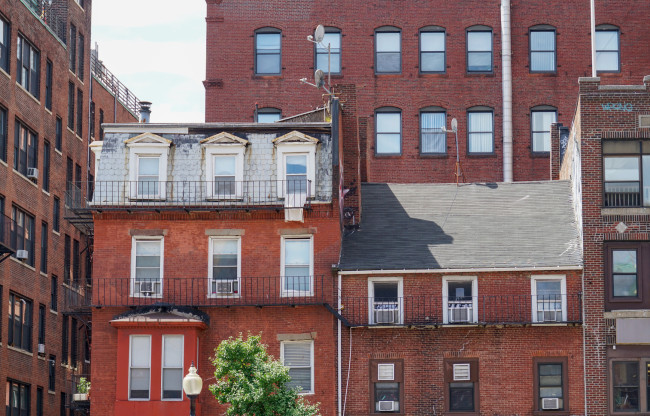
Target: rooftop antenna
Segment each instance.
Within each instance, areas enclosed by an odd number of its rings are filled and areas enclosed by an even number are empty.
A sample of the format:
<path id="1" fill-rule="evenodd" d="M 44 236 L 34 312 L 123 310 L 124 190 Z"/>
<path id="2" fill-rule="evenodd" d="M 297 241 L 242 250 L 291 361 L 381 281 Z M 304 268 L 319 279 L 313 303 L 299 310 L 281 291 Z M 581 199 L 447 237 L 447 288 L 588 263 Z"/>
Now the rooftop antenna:
<path id="1" fill-rule="evenodd" d="M 456 118 L 453 118 L 451 122 L 451 130 L 449 130 L 444 126 L 440 129 L 446 133 L 455 133 L 456 157 L 455 172 L 457 187 L 459 183 L 459 179 L 461 176 L 465 179 L 464 173 L 462 167 L 459 157 L 459 147 L 457 131 L 458 129 L 458 123 Z"/>
<path id="2" fill-rule="evenodd" d="M 313 35 L 308 35 L 307 40 L 317 45 L 325 46 L 327 47 L 328 53 L 328 59 L 327 86 L 325 86 L 324 77 L 324 71 L 317 69 L 314 74 L 314 83 L 308 82 L 307 78 L 302 78 L 300 81 L 305 84 L 313 86 L 317 88 L 322 88 L 329 94 L 331 94 L 330 90 L 331 86 L 331 44 L 328 42 L 326 46 L 322 42 L 325 36 L 325 29 L 323 25 L 318 25 L 315 30 Z"/>

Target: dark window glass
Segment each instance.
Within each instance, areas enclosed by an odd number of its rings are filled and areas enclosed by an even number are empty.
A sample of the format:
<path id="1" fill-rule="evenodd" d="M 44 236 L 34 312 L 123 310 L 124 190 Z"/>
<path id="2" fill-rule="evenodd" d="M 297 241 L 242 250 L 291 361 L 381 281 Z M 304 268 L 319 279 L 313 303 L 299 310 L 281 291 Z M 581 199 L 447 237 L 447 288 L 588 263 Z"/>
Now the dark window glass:
<path id="1" fill-rule="evenodd" d="M 445 31 L 424 30 L 420 32 L 420 72 L 427 73 L 441 73 L 445 72 L 446 57 L 445 54 Z"/>
<path id="2" fill-rule="evenodd" d="M 449 403 L 450 411 L 474 411 L 474 383 L 470 382 L 453 382 L 449 384 Z"/>
<path id="3" fill-rule="evenodd" d="M 35 47 L 19 34 L 17 40 L 17 66 L 16 81 L 28 91 L 36 98 L 39 99 L 40 63 L 40 52 Z"/>
<path id="4" fill-rule="evenodd" d="M 48 390 L 51 391 L 55 391 L 56 387 L 55 381 L 56 379 L 56 358 L 54 355 L 50 355 L 48 361 L 48 373 L 49 377 Z"/>
<path id="5" fill-rule="evenodd" d="M 538 409 L 543 410 L 563 410 L 564 408 L 563 364 L 559 363 L 539 363 L 538 366 Z"/>
<path id="6" fill-rule="evenodd" d="M 268 29 L 255 33 L 255 70 L 256 74 L 265 75 L 267 74 L 272 75 L 281 74 L 281 34 L 280 30 Z"/>
<path id="7" fill-rule="evenodd" d="M 48 226 L 46 222 L 42 222 L 41 235 L 41 252 L 40 267 L 40 271 L 47 274 L 48 240 Z"/>
<path id="8" fill-rule="evenodd" d="M 78 63 L 77 70 L 78 70 L 77 74 L 83 81 L 84 75 L 84 69 L 85 71 L 84 64 L 85 44 L 85 40 L 83 35 L 79 32 L 78 39 L 79 37 L 78 54 Z"/>
<path id="9" fill-rule="evenodd" d="M 556 34 L 555 30 L 530 30 L 530 72 L 556 72 L 556 42 L 555 44 Z"/>
<path id="10" fill-rule="evenodd" d="M 78 240 L 74 239 L 73 242 L 73 280 L 76 285 L 80 284 L 79 283 L 80 277 L 80 245 Z"/>
<path id="11" fill-rule="evenodd" d="M 45 318 L 46 320 L 45 305 L 40 304 L 42 305 L 39 305 L 39 316 L 38 339 L 38 344 L 45 344 L 45 337 L 46 329 L 45 324 L 46 326 Z"/>
<path id="12" fill-rule="evenodd" d="M 78 332 L 79 330 L 76 318 L 71 318 L 71 339 L 70 346 L 71 360 L 71 364 L 73 367 L 77 367 L 78 361 Z"/>
<path id="13" fill-rule="evenodd" d="M 44 191 L 49 192 L 50 178 L 50 144 L 48 141 L 44 141 L 43 158 L 43 165 L 42 186 Z"/>
<path id="14" fill-rule="evenodd" d="M 597 29 L 595 38 L 596 44 L 596 66 L 597 72 L 620 72 L 620 43 L 619 45 L 620 34 L 618 29 Z"/>
<path id="15" fill-rule="evenodd" d="M 58 311 L 58 279 L 56 275 L 52 275 L 51 282 L 51 290 L 50 309 L 54 311 Z"/>
<path id="16" fill-rule="evenodd" d="M 30 412 L 30 386 L 14 380 L 7 380 L 7 393 L 6 408 L 7 416 L 29 416 Z"/>
<path id="17" fill-rule="evenodd" d="M 421 152 L 423 154 L 445 154 L 447 150 L 446 143 L 446 133 L 442 130 L 446 125 L 446 113 L 443 111 L 421 111 L 420 116 Z"/>
<path id="18" fill-rule="evenodd" d="M 7 110 L 1 107 L 0 108 L 0 160 L 7 162 L 7 157 L 8 141 L 7 137 L 8 119 Z"/>
<path id="19" fill-rule="evenodd" d="M 67 397 L 66 393 L 62 392 L 61 391 L 60 408 L 60 416 L 67 416 L 67 411 L 66 407 Z"/>
<path id="20" fill-rule="evenodd" d="M 4 70 L 5 72 L 9 73 L 10 49 L 10 35 L 11 33 L 10 24 L 0 16 L 0 68 Z"/>
<path id="21" fill-rule="evenodd" d="M 71 267 L 71 254 L 70 256 L 71 248 L 71 239 L 69 235 L 65 234 L 64 245 L 64 284 L 69 284 L 72 276 L 71 275 L 72 272 Z"/>
<path id="22" fill-rule="evenodd" d="M 68 365 L 68 352 L 69 344 L 68 346 L 69 338 L 69 318 L 66 314 L 62 318 L 62 330 L 61 349 L 62 353 L 61 362 Z"/>
<path id="23" fill-rule="evenodd" d="M 399 413 L 399 407 L 400 399 L 399 394 L 400 390 L 399 383 L 395 382 L 374 382 L 375 392 L 375 412 Z M 391 409 L 393 410 L 386 410 Z"/>
<path id="24" fill-rule="evenodd" d="M 53 224 L 53 231 L 59 232 L 60 230 L 60 201 L 58 197 L 54 197 L 53 202 L 53 216 L 52 220 Z"/>
<path id="25" fill-rule="evenodd" d="M 14 169 L 25 176 L 28 176 L 28 168 L 37 168 L 38 166 L 37 162 L 38 150 L 37 136 L 22 123 L 16 119 L 15 128 L 14 155 Z"/>
<path id="26" fill-rule="evenodd" d="M 32 301 L 13 293 L 9 295 L 8 336 L 8 345 L 28 351 L 33 351 L 31 346 L 32 340 Z"/>
<path id="27" fill-rule="evenodd" d="M 99 125 L 100 125 L 99 129 L 100 139 L 102 139 L 103 141 L 104 135 L 104 130 L 103 126 L 104 122 L 104 112 L 101 108 L 100 110 L 99 119 Z"/>
<path id="28" fill-rule="evenodd" d="M 36 406 L 36 416 L 43 416 L 43 388 L 41 387 L 37 387 Z"/>
<path id="29" fill-rule="evenodd" d="M 470 111 L 468 114 L 468 153 L 494 153 L 494 148 L 493 113 L 490 111 Z"/>
<path id="30" fill-rule="evenodd" d="M 77 89 L 77 117 L 76 130 L 76 134 L 81 137 L 82 136 L 83 122 L 83 93 L 81 89 Z"/>
<path id="31" fill-rule="evenodd" d="M 492 30 L 475 30 L 477 31 L 467 30 L 467 72 L 492 72 Z"/>
<path id="32" fill-rule="evenodd" d="M 55 149 L 61 151 L 62 149 L 62 120 L 61 118 L 57 116 L 56 119 L 56 130 L 55 145 Z"/>
<path id="33" fill-rule="evenodd" d="M 47 59 L 46 64 L 46 79 L 45 102 L 45 107 L 50 110 L 52 109 L 52 90 L 53 84 L 52 86 L 53 80 L 53 65 L 51 61 Z"/>
<path id="34" fill-rule="evenodd" d="M 74 109 L 75 91 L 75 87 L 74 83 L 70 82 L 69 81 L 68 102 L 68 123 L 67 125 L 70 130 L 74 129 L 75 125 L 74 124 Z"/>
<path id="35" fill-rule="evenodd" d="M 640 410 L 640 396 L 639 363 L 636 361 L 616 361 L 612 363 L 612 367 L 613 407 L 614 411 L 625 412 Z"/>
<path id="36" fill-rule="evenodd" d="M 397 28 L 389 30 L 377 31 L 375 33 L 375 73 L 401 73 L 401 32 Z"/>
<path id="37" fill-rule="evenodd" d="M 11 246 L 17 251 L 12 255 L 16 258 L 18 250 L 26 250 L 28 257 L 24 261 L 30 266 L 34 267 L 35 237 L 35 230 L 34 217 L 17 207 L 13 206 L 12 208 L 11 239 Z"/>
<path id="38" fill-rule="evenodd" d="M 95 102 L 91 100 L 90 107 L 90 127 L 89 125 L 91 137 L 95 138 L 95 132 L 96 134 L 95 127 L 96 123 L 95 122 Z"/>
<path id="39" fill-rule="evenodd" d="M 76 61 L 77 33 L 75 25 L 71 24 L 70 27 L 68 48 L 69 46 L 69 67 L 72 72 L 76 72 Z"/>
<path id="40" fill-rule="evenodd" d="M 341 73 L 341 32 L 337 29 L 327 28 L 323 39 L 320 43 L 315 45 L 316 55 L 316 69 L 320 69 L 327 74 L 328 70 L 333 74 L 337 74 Z M 328 44 L 329 46 L 329 69 L 328 66 Z"/>

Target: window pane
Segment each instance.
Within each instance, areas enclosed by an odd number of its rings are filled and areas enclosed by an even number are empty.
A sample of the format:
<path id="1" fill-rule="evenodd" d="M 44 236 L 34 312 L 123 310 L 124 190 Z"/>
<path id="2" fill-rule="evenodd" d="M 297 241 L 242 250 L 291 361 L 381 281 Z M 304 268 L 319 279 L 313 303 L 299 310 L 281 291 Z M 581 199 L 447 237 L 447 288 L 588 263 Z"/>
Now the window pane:
<path id="1" fill-rule="evenodd" d="M 614 273 L 636 273 L 637 269 L 636 250 L 612 250 L 613 270 Z"/>
<path id="2" fill-rule="evenodd" d="M 303 391 L 311 391 L 311 368 L 290 368 L 289 373 L 291 380 L 287 383 L 287 387 L 292 388 L 298 387 L 300 386 Z"/>
<path id="3" fill-rule="evenodd" d="M 448 294 L 449 300 L 471 300 L 472 296 L 472 281 L 448 281 Z"/>
<path id="4" fill-rule="evenodd" d="M 459 411 L 463 410 L 470 411 L 474 411 L 474 383 L 450 383 L 449 408 L 453 411 Z"/>
<path id="5" fill-rule="evenodd" d="M 492 68 L 492 64 L 491 62 L 492 56 L 490 52 L 472 52 L 468 54 L 468 70 L 473 71 L 490 71 Z"/>
<path id="6" fill-rule="evenodd" d="M 604 161 L 604 167 L 605 171 L 604 173 L 605 181 L 639 181 L 639 157 L 606 157 Z"/>
<path id="7" fill-rule="evenodd" d="M 618 30 L 597 30 L 596 33 L 596 49 L 599 51 L 618 51 Z"/>
<path id="8" fill-rule="evenodd" d="M 377 133 L 394 133 L 400 131 L 401 119 L 401 113 L 377 113 Z"/>
<path id="9" fill-rule="evenodd" d="M 310 240 L 285 240 L 285 265 L 309 265 L 310 261 Z"/>
<path id="10" fill-rule="evenodd" d="M 398 52 L 381 52 L 377 54 L 377 72 L 401 72 L 401 54 Z"/>
<path id="11" fill-rule="evenodd" d="M 531 51 L 551 51 L 555 50 L 555 31 L 531 31 L 530 35 L 531 37 Z"/>
<path id="12" fill-rule="evenodd" d="M 182 388 L 183 368 L 164 368 L 163 371 L 163 399 L 182 399 Z"/>
<path id="13" fill-rule="evenodd" d="M 400 144 L 401 134 L 377 134 L 377 153 L 392 154 L 399 154 L 401 150 L 400 149 Z"/>
<path id="14" fill-rule="evenodd" d="M 260 123 L 272 123 L 281 119 L 281 114 L 279 111 L 271 112 L 263 112 L 259 111 L 257 115 L 257 122 Z"/>
<path id="15" fill-rule="evenodd" d="M 613 275 L 613 295 L 616 297 L 635 297 L 638 295 L 637 280 L 637 275 Z"/>
<path id="16" fill-rule="evenodd" d="M 643 206 L 650 206 L 650 155 L 642 155 L 643 171 Z"/>
<path id="17" fill-rule="evenodd" d="M 618 52 L 606 52 L 600 51 L 596 53 L 596 66 L 598 71 L 619 71 Z"/>
<path id="18" fill-rule="evenodd" d="M 400 52 L 400 46 L 401 34 L 398 32 L 376 32 L 376 47 L 377 52 Z"/>
<path id="19" fill-rule="evenodd" d="M 149 378 L 150 372 L 148 368 L 144 369 L 139 369 L 133 368 L 130 375 L 131 377 L 131 398 L 145 398 L 145 399 L 149 397 Z"/>
<path id="20" fill-rule="evenodd" d="M 384 283 L 375 282 L 373 284 L 375 301 L 391 301 L 396 302 L 398 297 L 398 283 L 394 282 L 390 282 Z"/>
<path id="21" fill-rule="evenodd" d="M 421 68 L 420 68 L 422 72 L 445 72 L 445 57 L 444 52 L 425 52 L 421 54 Z"/>
<path id="22" fill-rule="evenodd" d="M 284 366 L 310 366 L 311 347 L 311 343 L 284 343 Z"/>
<path id="23" fill-rule="evenodd" d="M 475 51 L 487 51 L 491 52 L 492 48 L 492 32 L 468 32 L 468 51 L 472 52 Z"/>
<path id="24" fill-rule="evenodd" d="M 263 74 L 279 74 L 281 71 L 280 63 L 281 57 L 281 33 L 258 33 L 256 36 L 256 72 Z"/>
<path id="25" fill-rule="evenodd" d="M 615 411 L 624 411 L 639 410 L 639 362 L 612 362 L 613 390 L 613 403 Z"/>
<path id="26" fill-rule="evenodd" d="M 158 176 L 159 172 L 159 157 L 141 157 L 138 159 L 139 163 L 139 169 L 138 171 L 139 175 L 149 175 Z"/>
<path id="27" fill-rule="evenodd" d="M 150 337 L 146 336 L 131 336 L 131 367 L 149 367 L 150 341 Z"/>
<path id="28" fill-rule="evenodd" d="M 215 156 L 214 162 L 214 176 L 235 176 L 235 168 L 236 156 Z M 221 180 L 220 178 L 216 180 Z"/>
<path id="29" fill-rule="evenodd" d="M 307 155 L 287 155 L 286 158 L 286 174 L 306 174 L 307 170 Z"/>
<path id="30" fill-rule="evenodd" d="M 444 51 L 445 43 L 445 32 L 422 32 L 420 40 L 421 42 L 421 51 L 426 52 Z"/>
<path id="31" fill-rule="evenodd" d="M 421 115 L 421 125 L 422 145 L 421 153 L 446 153 L 446 133 L 442 132 L 442 127 L 446 126 L 446 113 L 440 112 L 435 113 L 431 112 L 423 113 Z"/>
<path id="32" fill-rule="evenodd" d="M 272 52 L 279 52 L 281 38 L 281 34 L 277 33 L 259 33 L 256 35 L 257 45 L 257 50 L 265 52 L 269 51 Z"/>
<path id="33" fill-rule="evenodd" d="M 555 52 L 531 52 L 531 70 L 536 71 L 555 71 Z"/>
<path id="34" fill-rule="evenodd" d="M 341 47 L 341 32 L 327 32 L 325 35 L 321 43 L 316 45 L 316 61 L 317 69 L 320 69 L 327 73 L 328 69 L 328 43 L 330 46 L 330 51 L 331 73 L 340 73 L 341 71 L 340 59 Z"/>
<path id="35" fill-rule="evenodd" d="M 561 294 L 561 281 L 541 280 L 536 280 L 536 292 L 538 297 L 542 296 L 545 297 L 554 297 Z"/>
<path id="36" fill-rule="evenodd" d="M 182 367 L 183 365 L 182 361 L 183 345 L 183 335 L 166 335 L 163 337 L 164 343 L 164 348 L 163 367 Z"/>

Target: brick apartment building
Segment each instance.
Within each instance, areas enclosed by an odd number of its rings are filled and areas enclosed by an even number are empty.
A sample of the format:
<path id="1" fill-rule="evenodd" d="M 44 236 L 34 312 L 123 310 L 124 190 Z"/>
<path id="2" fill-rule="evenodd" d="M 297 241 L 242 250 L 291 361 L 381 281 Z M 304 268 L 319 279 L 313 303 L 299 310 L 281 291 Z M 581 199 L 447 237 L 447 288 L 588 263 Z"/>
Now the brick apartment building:
<path id="1" fill-rule="evenodd" d="M 93 169 L 87 145 L 96 134 L 88 127 L 92 96 L 112 120 L 115 111 L 110 90 L 98 85 L 94 72 L 96 65 L 90 61 L 91 10 L 92 2 L 88 0 L 18 1 L 0 0 L 0 298 L 2 317 L 0 328 L 0 377 L 6 393 L 7 414 L 62 415 L 71 410 L 71 384 L 78 375 L 89 372 L 91 326 L 87 316 L 69 308 L 69 300 L 83 295 L 90 276 L 90 260 L 92 236 L 86 223 L 69 220 L 70 213 L 67 207 L 77 194 L 79 185 L 87 180 L 87 172 Z M 118 121 L 138 121 L 133 112 L 119 110 Z"/>
<path id="2" fill-rule="evenodd" d="M 178 415 L 189 411 L 189 401 L 182 392 L 181 381 L 191 362 L 195 362 L 206 383 L 198 404 L 200 414 L 216 414 L 224 411 L 207 389 L 213 369 L 208 359 L 222 340 L 245 332 L 260 333 L 274 356 L 281 357 L 310 401 L 320 402 L 322 415 L 336 415 L 336 319 L 333 266 L 339 261 L 341 235 L 339 206 L 337 197 L 339 157 L 338 129 L 322 121 L 322 111 L 311 114 L 320 117 L 321 122 L 287 122 L 274 125 L 218 123 L 190 125 L 116 124 L 105 125 L 104 140 L 93 145 L 97 164 L 94 192 L 72 208 L 80 215 L 92 213 L 94 220 L 94 264 L 92 295 L 93 351 L 91 410 L 96 414 Z"/>
<path id="3" fill-rule="evenodd" d="M 578 105 L 572 127 L 562 147 L 564 155 L 560 171 L 555 172 L 562 178 L 573 178 L 576 201 L 580 204 L 584 252 L 584 306 L 585 362 L 587 405 L 586 413 L 590 415 L 621 414 L 648 414 L 650 410 L 650 334 L 647 250 L 650 242 L 648 208 L 649 204 L 648 175 L 650 132 L 650 76 L 644 76 L 642 85 L 604 85 L 601 78 L 581 78 Z"/>

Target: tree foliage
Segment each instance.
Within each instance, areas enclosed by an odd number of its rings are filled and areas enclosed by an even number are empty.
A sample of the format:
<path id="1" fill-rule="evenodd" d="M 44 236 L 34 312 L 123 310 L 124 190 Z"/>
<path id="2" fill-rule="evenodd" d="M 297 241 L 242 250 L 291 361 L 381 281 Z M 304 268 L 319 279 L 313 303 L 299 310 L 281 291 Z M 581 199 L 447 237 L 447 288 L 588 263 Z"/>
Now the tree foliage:
<path id="1" fill-rule="evenodd" d="M 254 336 L 249 334 L 248 339 L 244 341 L 241 334 L 236 338 L 232 337 L 223 341 L 215 351 L 215 357 L 211 359 L 215 369 L 216 384 L 209 385 L 210 390 L 219 403 L 231 405 L 225 413 L 230 416 L 313 416 L 318 415 L 318 405 L 309 405 L 298 393 L 298 389 L 290 389 L 285 384 L 291 380 L 289 370 L 267 353 L 266 346 L 260 343 L 261 335 Z"/>

